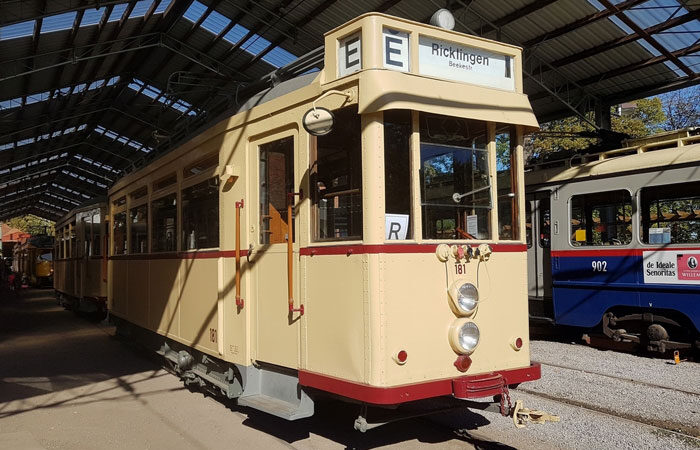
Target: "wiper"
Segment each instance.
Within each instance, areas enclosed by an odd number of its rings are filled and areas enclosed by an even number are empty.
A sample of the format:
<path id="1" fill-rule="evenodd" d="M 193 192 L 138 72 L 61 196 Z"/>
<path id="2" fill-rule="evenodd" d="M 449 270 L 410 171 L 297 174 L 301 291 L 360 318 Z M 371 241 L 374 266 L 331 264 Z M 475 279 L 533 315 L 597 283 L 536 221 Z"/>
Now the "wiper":
<path id="1" fill-rule="evenodd" d="M 460 203 L 463 197 L 477 193 L 485 190 L 490 189 L 490 184 L 486 186 L 481 188 L 480 188 L 461 194 L 457 193 L 453 193 L 452 198 L 455 203 Z"/>

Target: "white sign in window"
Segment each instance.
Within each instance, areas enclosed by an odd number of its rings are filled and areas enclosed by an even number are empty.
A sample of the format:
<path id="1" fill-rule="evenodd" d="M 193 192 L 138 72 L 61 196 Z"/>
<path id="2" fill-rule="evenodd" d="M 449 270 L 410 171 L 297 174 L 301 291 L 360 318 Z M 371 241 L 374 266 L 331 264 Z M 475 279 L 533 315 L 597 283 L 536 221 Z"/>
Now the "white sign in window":
<path id="1" fill-rule="evenodd" d="M 358 71 L 362 69 L 361 40 L 361 34 L 359 32 L 339 40 L 338 63 L 338 72 L 339 78 Z"/>
<path id="2" fill-rule="evenodd" d="M 427 36 L 419 36 L 419 74 L 428 76 L 474 84 L 486 87 L 502 89 L 511 91 L 515 91 L 514 62 L 511 56 L 496 53 L 437 39 Z"/>
<path id="3" fill-rule="evenodd" d="M 385 28 L 383 30 L 383 64 L 384 68 L 394 70 L 408 72 L 410 67 L 409 33 Z"/>
<path id="4" fill-rule="evenodd" d="M 387 214 L 385 216 L 385 230 L 386 240 L 404 240 L 406 239 L 409 221 L 409 215 L 405 214 Z"/>

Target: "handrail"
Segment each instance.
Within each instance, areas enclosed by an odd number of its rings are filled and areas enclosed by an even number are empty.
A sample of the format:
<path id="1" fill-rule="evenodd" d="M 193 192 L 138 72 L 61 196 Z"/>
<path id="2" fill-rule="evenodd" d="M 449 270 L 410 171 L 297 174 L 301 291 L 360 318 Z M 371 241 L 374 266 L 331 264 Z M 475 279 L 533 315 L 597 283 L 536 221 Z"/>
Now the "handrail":
<path id="1" fill-rule="evenodd" d="M 241 290 L 240 283 L 241 283 L 240 268 L 240 212 L 244 205 L 244 198 L 239 202 L 235 202 L 236 214 L 236 220 L 235 255 L 236 267 L 235 284 L 236 288 L 235 303 L 239 310 L 244 307 L 244 301 L 241 297 Z"/>
<path id="2" fill-rule="evenodd" d="M 109 222 L 105 220 L 105 229 L 103 242 L 102 255 L 102 264 L 101 268 L 102 274 L 102 281 L 107 283 L 108 279 L 108 263 L 109 241 Z"/>
<path id="3" fill-rule="evenodd" d="M 301 303 L 299 308 L 294 309 L 293 288 L 293 205 L 295 196 L 303 197 L 303 191 L 296 193 L 292 192 L 287 194 L 287 263 L 288 285 L 288 306 L 289 314 L 296 312 L 300 312 L 300 315 L 304 315 L 304 305 Z"/>

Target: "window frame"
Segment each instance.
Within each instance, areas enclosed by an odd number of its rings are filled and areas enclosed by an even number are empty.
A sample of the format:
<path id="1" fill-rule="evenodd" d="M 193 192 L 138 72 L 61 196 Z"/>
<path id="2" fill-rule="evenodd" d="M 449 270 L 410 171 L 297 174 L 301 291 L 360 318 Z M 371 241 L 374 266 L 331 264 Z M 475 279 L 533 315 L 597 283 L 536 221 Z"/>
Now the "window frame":
<path id="1" fill-rule="evenodd" d="M 635 232 L 638 244 L 646 248 L 657 248 L 661 247 L 666 248 L 679 248 L 700 245 L 700 242 L 696 243 L 691 242 L 679 243 L 659 244 L 645 243 L 643 240 L 643 220 L 641 208 L 642 204 L 642 199 L 641 197 L 643 189 L 664 187 L 667 186 L 679 186 L 687 182 L 679 182 L 677 183 L 671 183 L 647 185 L 640 187 L 635 193 L 635 197 L 638 206 L 636 210 L 637 222 L 635 229 Z"/>
<path id="2" fill-rule="evenodd" d="M 607 249 L 612 248 L 628 248 L 632 247 L 635 241 L 635 234 L 639 234 L 635 230 L 635 218 L 639 213 L 635 196 L 631 189 L 627 188 L 619 188 L 613 190 L 589 191 L 570 195 L 567 200 L 567 231 L 566 240 L 569 247 L 575 250 L 583 250 L 593 248 Z M 590 245 L 574 246 L 571 239 L 572 226 L 571 221 L 573 217 L 572 210 L 572 201 L 573 197 L 594 194 L 599 194 L 607 192 L 614 192 L 616 191 L 626 191 L 630 196 L 630 203 L 632 210 L 630 217 L 630 221 L 632 228 L 632 237 L 628 243 L 619 245 Z M 552 245 L 550 240 L 550 250 Z M 550 221 L 551 219 L 551 211 L 550 213 Z"/>
<path id="3" fill-rule="evenodd" d="M 217 197 L 219 222 L 218 231 L 218 239 L 219 245 L 215 247 L 198 248 L 192 249 L 187 249 L 185 243 L 181 240 L 182 236 L 179 236 L 178 239 L 181 244 L 182 252 L 198 252 L 219 249 L 222 247 L 222 192 L 221 190 L 224 183 L 219 179 L 218 165 L 204 170 L 200 173 L 184 179 L 179 190 L 178 198 L 178 202 L 179 234 L 183 233 L 184 229 L 183 219 L 184 205 L 182 204 L 183 192 L 187 189 L 215 177 L 218 181 L 217 189 L 218 193 Z M 149 205 L 149 215 L 150 213 L 150 203 Z M 206 158 L 199 158 L 201 160 Z"/>
<path id="4" fill-rule="evenodd" d="M 367 158 L 364 145 L 364 134 L 368 132 L 365 126 L 365 121 L 369 114 L 363 114 L 359 113 L 359 107 L 357 103 L 349 103 L 337 108 L 333 110 L 334 113 L 343 109 L 350 108 L 358 108 L 357 116 L 360 123 L 360 185 L 359 192 L 362 209 L 362 219 L 360 222 L 360 236 L 349 238 L 342 237 L 338 238 L 320 238 L 321 230 L 319 212 L 320 208 L 314 201 L 315 191 L 316 187 L 310 185 L 310 211 L 311 231 L 310 240 L 313 246 L 322 245 L 326 245 L 330 246 L 342 243 L 361 243 L 366 239 L 365 234 L 365 226 L 367 218 L 365 217 L 366 201 L 365 197 L 366 187 L 366 183 L 364 169 L 364 165 Z M 308 162 L 310 178 L 310 181 L 317 178 L 318 168 L 316 163 L 318 159 L 318 137 L 309 135 L 309 158 Z M 383 159 L 383 141 L 381 145 Z M 382 137 L 383 135 L 383 119 L 382 121 Z M 382 170 L 382 180 L 384 180 L 384 175 Z M 382 181 L 382 188 L 383 190 L 384 181 Z"/>
<path id="5" fill-rule="evenodd" d="M 266 246 L 283 245 L 287 246 L 287 242 L 266 244 L 262 242 L 262 219 L 260 210 L 261 200 L 261 175 L 260 171 L 261 159 L 261 147 L 268 144 L 288 138 L 292 139 L 293 144 L 290 156 L 292 167 L 292 185 L 296 192 L 302 188 L 297 178 L 297 173 L 301 159 L 298 155 L 301 147 L 300 140 L 300 134 L 295 126 L 284 126 L 263 138 L 259 138 L 254 136 L 250 138 L 249 145 L 253 146 L 255 182 L 253 187 L 255 194 L 255 203 L 250 202 L 251 207 L 255 207 L 256 215 L 255 225 L 257 231 L 255 237 L 259 245 Z M 292 208 L 293 233 L 292 242 L 294 246 L 299 245 L 301 236 L 300 231 L 302 224 L 295 221 L 301 216 L 300 206 L 302 201 L 306 199 L 295 196 L 294 201 L 295 207 Z M 304 196 L 310 198 L 308 193 L 304 192 Z M 313 139 L 309 139 L 310 147 Z"/>

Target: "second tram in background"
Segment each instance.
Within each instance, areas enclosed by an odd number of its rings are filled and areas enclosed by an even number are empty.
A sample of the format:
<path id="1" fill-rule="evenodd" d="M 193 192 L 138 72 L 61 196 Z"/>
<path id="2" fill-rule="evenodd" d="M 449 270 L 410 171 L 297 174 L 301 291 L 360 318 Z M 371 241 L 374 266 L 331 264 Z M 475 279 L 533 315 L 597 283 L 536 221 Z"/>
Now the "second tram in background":
<path id="1" fill-rule="evenodd" d="M 637 342 L 650 351 L 700 347 L 700 223 L 700 132 L 691 129 L 630 141 L 626 148 L 541 165 L 526 173 L 527 196 L 526 207 L 530 310 L 531 317 L 552 319 L 555 324 L 587 329 L 602 326 L 603 333 L 614 340 Z"/>
<path id="2" fill-rule="evenodd" d="M 16 245 L 13 251 L 13 258 L 12 269 L 19 277 L 15 282 L 26 286 L 50 287 L 53 282 L 54 267 L 53 258 L 53 237 L 46 235 L 37 235 L 29 238 L 26 242 Z"/>
<path id="3" fill-rule="evenodd" d="M 96 199 L 69 212 L 56 222 L 55 269 L 54 287 L 59 302 L 74 311 L 88 313 L 103 317 L 107 310 L 107 232 L 108 228 L 104 222 L 107 211 L 106 199 Z"/>

